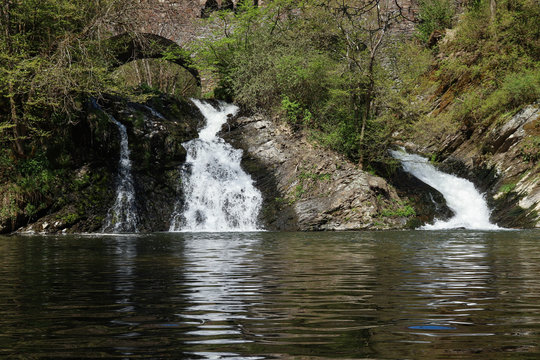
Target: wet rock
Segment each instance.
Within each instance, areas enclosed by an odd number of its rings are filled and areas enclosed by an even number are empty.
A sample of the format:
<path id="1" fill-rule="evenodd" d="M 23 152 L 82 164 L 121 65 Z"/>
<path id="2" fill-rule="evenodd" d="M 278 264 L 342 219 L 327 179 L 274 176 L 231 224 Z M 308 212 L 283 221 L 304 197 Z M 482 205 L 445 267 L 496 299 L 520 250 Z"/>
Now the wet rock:
<path id="1" fill-rule="evenodd" d="M 108 98 L 103 100 L 101 106 L 104 111 L 126 126 L 129 140 L 130 156 L 136 196 L 136 205 L 140 221 L 139 231 L 160 231 L 168 229 L 170 217 L 177 199 L 182 197 L 179 185 L 180 178 L 179 170 L 185 160 L 186 153 L 181 144 L 197 136 L 197 129 L 203 117 L 196 107 L 188 101 L 166 97 L 158 97 L 145 104 L 130 103 L 118 98 Z M 104 113 L 92 109 L 86 114 L 87 118 L 80 122 L 72 132 L 73 159 L 75 168 L 67 174 L 61 187 L 57 189 L 57 195 L 50 205 L 32 219 L 22 218 L 18 226 L 6 228 L 7 232 L 18 230 L 24 232 L 33 231 L 49 233 L 80 233 L 101 231 L 106 214 L 114 202 L 119 152 L 119 142 L 117 130 Z"/>
<path id="2" fill-rule="evenodd" d="M 429 223 L 433 223 L 435 219 L 444 220 L 451 218 L 454 214 L 448 207 L 442 194 L 432 187 L 424 183 L 414 176 L 403 170 L 400 165 L 398 168 L 392 171 L 388 171 L 389 175 L 387 179 L 395 188 L 399 196 L 410 199 L 416 210 L 415 225 L 421 225 Z"/>
<path id="3" fill-rule="evenodd" d="M 519 112 L 506 122 L 501 127 L 493 129 L 490 133 L 486 145 L 491 153 L 504 153 L 508 151 L 512 145 L 513 145 L 523 138 L 526 134 L 524 127 L 529 123 L 536 120 L 540 114 L 540 110 L 533 106 L 528 106 Z"/>
<path id="4" fill-rule="evenodd" d="M 402 228 L 408 219 L 398 215 L 398 209 L 402 203 L 394 188 L 383 179 L 366 173 L 337 153 L 322 148 L 303 135 L 293 132 L 290 127 L 276 119 L 270 119 L 261 115 L 235 118 L 224 130 L 222 136 L 234 146 L 244 149 L 243 167 L 251 174 L 264 197 L 262 220 L 268 230 L 342 230 Z"/>
<path id="5" fill-rule="evenodd" d="M 119 120 L 128 126 L 129 145 L 131 153 L 132 167 L 136 196 L 136 205 L 140 221 L 138 227 L 139 231 L 164 231 L 169 229 L 170 218 L 177 200 L 182 197 L 180 183 L 180 169 L 186 158 L 186 151 L 181 144 L 197 137 L 197 129 L 203 121 L 202 116 L 196 106 L 190 101 L 165 97 L 157 98 L 146 104 L 129 103 L 128 106 L 118 107 L 123 113 Z"/>
<path id="6" fill-rule="evenodd" d="M 489 204 L 492 209 L 492 221 L 501 226 L 517 228 L 540 227 L 540 168 L 539 164 L 540 150 L 537 144 L 540 143 L 540 110 L 538 105 L 529 105 L 524 108 L 502 123 L 496 123 L 487 128 L 479 125 L 472 127 L 473 133 L 467 138 L 460 132 L 448 137 L 440 146 L 434 146 L 426 151 L 438 153 L 442 160 L 441 167 L 444 171 L 466 178 L 473 182 L 480 191 L 485 193 Z"/>

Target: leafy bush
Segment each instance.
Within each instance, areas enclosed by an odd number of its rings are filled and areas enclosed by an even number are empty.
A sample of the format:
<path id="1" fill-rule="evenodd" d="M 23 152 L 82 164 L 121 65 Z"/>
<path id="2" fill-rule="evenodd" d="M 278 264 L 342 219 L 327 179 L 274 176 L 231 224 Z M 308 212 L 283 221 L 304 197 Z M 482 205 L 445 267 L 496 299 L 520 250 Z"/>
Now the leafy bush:
<path id="1" fill-rule="evenodd" d="M 431 35 L 436 30 L 443 30 L 447 28 L 451 28 L 455 11 L 455 10 L 452 0 L 419 0 L 419 16 L 420 22 L 417 27 L 417 34 L 418 38 L 425 42 L 427 42 Z"/>
<path id="2" fill-rule="evenodd" d="M 515 107 L 526 104 L 532 103 L 540 99 L 540 67 L 533 70 L 526 70 L 522 72 L 509 74 L 505 77 L 499 90 L 494 93 L 506 106 Z"/>
<path id="3" fill-rule="evenodd" d="M 283 95 L 281 106 L 282 109 L 285 113 L 288 120 L 290 124 L 294 125 L 301 124 L 308 124 L 312 121 L 313 117 L 310 111 L 307 109 L 302 108 L 301 104 L 295 101 L 291 101 L 287 95 Z"/>
<path id="4" fill-rule="evenodd" d="M 508 183 L 510 184 L 506 184 L 502 185 L 499 189 L 499 193 L 500 192 L 504 194 L 508 194 L 514 190 L 516 186 L 516 184 L 514 183 Z"/>
<path id="5" fill-rule="evenodd" d="M 528 162 L 535 163 L 540 160 L 540 136 L 529 136 L 523 143 L 520 148 L 520 154 L 524 160 Z"/>

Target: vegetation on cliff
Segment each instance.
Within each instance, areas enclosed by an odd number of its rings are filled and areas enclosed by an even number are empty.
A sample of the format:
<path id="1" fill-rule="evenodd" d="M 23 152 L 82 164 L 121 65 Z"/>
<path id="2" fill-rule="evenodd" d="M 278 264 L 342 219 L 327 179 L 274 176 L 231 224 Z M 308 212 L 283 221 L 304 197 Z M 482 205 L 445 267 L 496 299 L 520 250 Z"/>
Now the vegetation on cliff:
<path id="1" fill-rule="evenodd" d="M 137 89 L 129 88 L 129 71 L 112 71 L 121 63 L 131 59 L 119 59 L 117 54 L 128 52 L 134 41 L 128 35 L 118 39 L 132 41 L 126 43 L 110 37 L 115 33 L 130 32 L 131 28 L 129 16 L 138 4 L 125 0 L 7 0 L 0 3 L 0 232 L 10 231 L 50 211 L 72 203 L 73 208 L 56 220 L 66 224 L 74 222 L 95 206 L 103 207 L 108 195 L 108 188 L 114 179 L 111 175 L 110 160 L 116 156 L 116 133 L 108 118 L 92 106 L 89 99 L 94 98 L 102 103 L 111 102 L 111 95 L 141 100 L 158 94 L 148 86 Z M 165 54 L 174 58 L 174 50 Z M 153 44 L 136 44 L 140 48 Z"/>
<path id="2" fill-rule="evenodd" d="M 376 163 L 386 156 L 386 149 L 395 134 L 421 141 L 439 139 L 460 127 L 501 119 L 538 99 L 540 95 L 539 65 L 539 5 L 533 0 L 471 1 L 463 8 L 447 0 L 421 0 L 415 33 L 405 31 L 411 20 L 407 11 L 391 1 L 357 1 L 277 0 L 262 8 L 254 7 L 245 1 L 235 12 L 216 12 L 210 20 L 216 33 L 195 46 L 201 66 L 214 72 L 219 80 L 214 96 L 233 99 L 249 110 L 257 110 L 280 116 L 296 127 L 309 130 L 321 143 L 344 153 L 351 159 L 365 164 Z M 448 93 L 439 103 L 437 95 Z M 449 98 L 448 87 L 453 89 Z"/>
<path id="3" fill-rule="evenodd" d="M 233 99 L 247 109 L 281 115 L 297 128 L 307 128 L 323 143 L 346 154 L 352 159 L 361 162 L 366 155 L 368 163 L 382 156 L 392 133 L 401 119 L 389 113 L 387 109 L 399 109 L 406 112 L 411 100 L 396 96 L 395 77 L 400 77 L 400 90 L 413 86 L 412 82 L 429 67 L 429 54 L 426 50 L 414 48 L 408 43 L 400 45 L 402 35 L 392 30 L 406 21 L 402 9 L 392 7 L 393 3 L 353 1 L 304 1 L 278 0 L 261 9 L 244 2 L 235 13 L 217 12 L 211 20 L 217 32 L 215 36 L 205 40 L 198 50 L 201 64 L 217 74 L 219 81 L 214 96 Z M 418 60 L 411 64 L 408 60 L 413 52 Z"/>
<path id="4" fill-rule="evenodd" d="M 540 7 L 536 1 L 526 0 L 504 0 L 497 2 L 496 10 L 491 9 L 489 1 L 479 1 L 472 3 L 466 11 L 462 14 L 454 29 L 446 31 L 446 35 L 434 49 L 438 57 L 434 65 L 423 79 L 424 83 L 423 94 L 429 95 L 425 99 L 431 108 L 416 124 L 415 129 L 416 140 L 438 141 L 459 128 L 470 131 L 479 126 L 487 127 L 496 121 L 503 122 L 525 106 L 533 103 L 540 99 L 540 21 Z"/>

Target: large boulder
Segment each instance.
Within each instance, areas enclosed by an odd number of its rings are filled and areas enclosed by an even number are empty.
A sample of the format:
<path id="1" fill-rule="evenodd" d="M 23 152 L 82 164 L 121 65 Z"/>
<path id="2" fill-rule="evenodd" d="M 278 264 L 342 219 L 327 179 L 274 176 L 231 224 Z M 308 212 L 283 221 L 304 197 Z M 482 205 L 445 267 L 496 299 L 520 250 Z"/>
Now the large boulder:
<path id="1" fill-rule="evenodd" d="M 276 119 L 270 119 L 261 115 L 237 117 L 224 127 L 223 137 L 235 146 L 244 150 L 243 166 L 251 174 L 264 197 L 262 221 L 269 230 L 345 230 L 402 228 L 413 214 L 410 207 L 402 201 L 393 188 L 383 179 L 365 172 L 342 156 L 319 146 L 301 134 L 293 132 L 289 126 Z"/>

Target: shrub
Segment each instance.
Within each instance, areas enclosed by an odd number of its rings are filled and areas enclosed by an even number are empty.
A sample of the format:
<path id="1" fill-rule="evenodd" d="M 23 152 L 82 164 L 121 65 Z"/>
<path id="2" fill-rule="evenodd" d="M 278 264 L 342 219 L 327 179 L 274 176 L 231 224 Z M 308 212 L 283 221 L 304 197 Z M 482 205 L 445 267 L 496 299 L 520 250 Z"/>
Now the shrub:
<path id="1" fill-rule="evenodd" d="M 514 190 L 516 186 L 516 184 L 514 183 L 510 183 L 508 184 L 503 185 L 499 188 L 499 192 L 503 193 L 504 194 L 508 194 Z"/>
<path id="2" fill-rule="evenodd" d="M 531 136 L 524 140 L 519 150 L 520 154 L 524 160 L 528 162 L 535 163 L 540 160 L 540 136 Z"/>
<path id="3" fill-rule="evenodd" d="M 420 0 L 419 3 L 420 8 L 419 15 L 420 22 L 417 27 L 417 34 L 418 38 L 425 42 L 427 42 L 431 35 L 436 30 L 442 30 L 451 27 L 455 11 L 453 4 L 450 0 Z"/>

